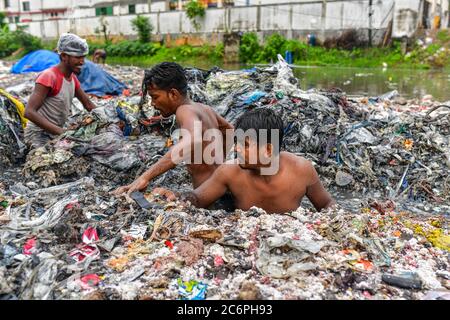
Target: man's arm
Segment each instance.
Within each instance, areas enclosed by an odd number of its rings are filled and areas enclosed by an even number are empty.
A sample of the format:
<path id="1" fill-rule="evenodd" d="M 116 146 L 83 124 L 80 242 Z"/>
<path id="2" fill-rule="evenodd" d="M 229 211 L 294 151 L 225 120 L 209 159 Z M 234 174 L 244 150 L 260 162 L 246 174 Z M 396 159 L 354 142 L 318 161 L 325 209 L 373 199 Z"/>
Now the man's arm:
<path id="1" fill-rule="evenodd" d="M 94 104 L 80 86 L 75 89 L 75 95 L 77 98 L 82 104 L 87 111 L 91 111 L 97 107 Z"/>
<path id="2" fill-rule="evenodd" d="M 224 157 L 226 158 L 227 155 L 230 150 L 234 144 L 234 126 L 231 124 L 225 119 L 216 113 L 219 129 L 221 131 L 224 141 Z"/>
<path id="3" fill-rule="evenodd" d="M 201 149 L 202 141 L 195 141 L 194 136 L 194 123 L 198 118 L 195 113 L 185 110 L 185 112 L 180 112 L 176 117 L 181 128 L 189 132 L 190 136 L 182 136 L 180 142 L 174 146 L 156 163 L 152 166 L 130 185 L 119 188 L 113 192 L 116 196 L 126 192 L 130 194 L 135 191 L 140 191 L 146 188 L 151 180 L 173 168 L 179 163 L 185 160 L 191 156 L 190 151 L 195 149 L 195 144 L 199 144 Z"/>
<path id="4" fill-rule="evenodd" d="M 49 121 L 47 119 L 37 112 L 42 106 L 50 91 L 50 88 L 40 84 L 36 84 L 33 92 L 26 107 L 25 112 L 25 117 L 31 121 L 39 127 L 50 133 L 56 135 L 61 135 L 64 131 L 63 129 L 55 125 Z"/>
<path id="5" fill-rule="evenodd" d="M 308 162 L 308 166 L 311 173 L 310 178 L 310 182 L 307 188 L 306 195 L 316 209 L 318 211 L 329 208 L 336 204 L 331 196 L 323 186 L 317 173 L 317 172 L 311 162 Z"/>
<path id="6" fill-rule="evenodd" d="M 129 196 L 133 191 L 141 191 L 145 189 L 148 185 L 150 181 L 162 174 L 172 169 L 177 165 L 174 160 L 175 158 L 174 153 L 181 149 L 185 148 L 189 141 L 186 139 L 182 139 L 178 144 L 173 147 L 160 159 L 131 184 L 126 186 L 121 187 L 114 191 L 113 194 L 118 195 L 126 192 Z"/>
<path id="7" fill-rule="evenodd" d="M 184 193 L 179 196 L 182 201 L 188 201 L 196 207 L 201 208 L 207 208 L 225 194 L 228 188 L 227 179 L 231 176 L 227 171 L 227 165 L 225 164 L 219 167 L 210 178 L 206 181 L 199 187 L 193 191 Z"/>

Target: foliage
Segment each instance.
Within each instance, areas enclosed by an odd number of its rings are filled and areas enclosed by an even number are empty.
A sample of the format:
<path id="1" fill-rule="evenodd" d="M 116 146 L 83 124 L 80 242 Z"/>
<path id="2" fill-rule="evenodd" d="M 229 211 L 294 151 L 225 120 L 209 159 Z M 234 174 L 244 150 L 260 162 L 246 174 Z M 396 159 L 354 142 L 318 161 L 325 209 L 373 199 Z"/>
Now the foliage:
<path id="1" fill-rule="evenodd" d="M 44 48 L 40 39 L 26 32 L 24 27 L 18 27 L 18 29 L 12 32 L 6 29 L 0 30 L 0 57 L 5 57 L 9 56 L 14 53 L 20 51 L 21 55 L 24 55 L 30 52 Z"/>
<path id="2" fill-rule="evenodd" d="M 0 29 L 4 29 L 3 28 L 8 26 L 8 24 L 5 20 L 6 18 L 6 14 L 4 12 L 0 12 Z"/>
<path id="3" fill-rule="evenodd" d="M 242 36 L 240 44 L 239 53 L 240 61 L 244 63 L 251 62 L 258 62 L 258 55 L 261 49 L 261 47 L 258 42 L 258 39 L 256 33 L 246 33 Z"/>
<path id="4" fill-rule="evenodd" d="M 445 43 L 446 42 L 450 42 L 450 30 L 442 30 L 437 33 L 437 39 L 441 42 Z"/>
<path id="5" fill-rule="evenodd" d="M 197 0 L 191 0 L 187 3 L 186 8 L 186 14 L 189 19 L 197 32 L 200 28 L 200 24 L 197 20 L 198 17 L 204 17 L 206 12 L 206 11 L 203 5 Z"/>
<path id="6" fill-rule="evenodd" d="M 442 42 L 446 40 L 444 33 L 438 35 L 438 41 L 432 44 L 423 47 L 419 46 L 414 47 L 410 52 L 405 55 L 402 52 L 400 42 L 394 41 L 391 47 L 385 48 L 376 48 L 356 47 L 350 50 L 342 49 L 336 46 L 329 48 L 317 46 L 310 46 L 304 42 L 297 40 L 288 40 L 279 34 L 274 34 L 267 38 L 264 44 L 260 46 L 256 33 L 247 33 L 242 36 L 240 46 L 240 60 L 244 63 L 269 63 L 276 61 L 277 53 L 283 56 L 287 50 L 293 52 L 294 63 L 300 65 L 358 67 L 380 67 L 385 63 L 390 67 L 400 67 L 420 69 L 450 66 L 450 51 L 447 44 Z M 349 36 L 344 39 L 349 39 Z"/>
<path id="7" fill-rule="evenodd" d="M 89 44 L 91 55 L 97 49 L 103 49 L 107 52 L 108 56 L 116 56 L 120 57 L 133 56 L 151 56 L 155 54 L 159 50 L 160 46 L 156 44 L 150 43 L 145 43 L 138 41 L 122 41 L 116 44 L 106 44 L 106 45 L 94 43 Z"/>
<path id="8" fill-rule="evenodd" d="M 156 53 L 151 56 L 130 56 L 130 55 L 118 57 L 119 56 L 112 56 L 108 57 L 109 63 L 118 64 L 131 64 L 146 67 L 164 61 L 172 61 L 186 65 L 194 65 L 198 67 L 210 68 L 211 65 L 222 63 L 224 54 L 224 46 L 220 44 L 216 46 L 205 45 L 200 47 L 195 47 L 187 45 L 176 47 L 159 47 Z"/>
<path id="9" fill-rule="evenodd" d="M 150 42 L 151 38 L 151 32 L 153 31 L 153 27 L 149 18 L 142 16 L 139 15 L 131 21 L 132 25 L 132 29 L 138 33 L 139 41 L 143 43 L 145 43 Z"/>
<path id="10" fill-rule="evenodd" d="M 283 47 L 284 49 L 286 43 L 286 39 L 284 37 L 277 33 L 275 33 L 268 38 L 261 54 L 261 60 L 269 62 L 276 61 L 278 53 L 283 55 Z"/>

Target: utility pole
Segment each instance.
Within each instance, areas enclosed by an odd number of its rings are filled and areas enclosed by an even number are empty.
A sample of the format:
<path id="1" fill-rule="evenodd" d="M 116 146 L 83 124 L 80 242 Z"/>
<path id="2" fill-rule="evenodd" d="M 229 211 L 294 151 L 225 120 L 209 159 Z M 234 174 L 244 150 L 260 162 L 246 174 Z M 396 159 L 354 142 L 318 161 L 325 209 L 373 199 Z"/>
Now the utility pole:
<path id="1" fill-rule="evenodd" d="M 369 0 L 369 28 L 368 32 L 369 40 L 369 47 L 372 47 L 372 18 L 373 14 L 372 9 L 373 0 Z"/>
<path id="2" fill-rule="evenodd" d="M 327 0 L 323 0 L 322 2 L 321 17 L 321 27 L 322 39 L 325 40 L 326 21 L 327 1 Z"/>

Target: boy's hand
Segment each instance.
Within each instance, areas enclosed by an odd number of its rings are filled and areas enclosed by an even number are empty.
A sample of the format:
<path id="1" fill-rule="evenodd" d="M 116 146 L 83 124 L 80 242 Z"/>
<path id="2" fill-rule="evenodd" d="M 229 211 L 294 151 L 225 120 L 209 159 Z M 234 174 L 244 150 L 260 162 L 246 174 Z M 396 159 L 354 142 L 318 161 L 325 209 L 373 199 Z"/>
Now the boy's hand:
<path id="1" fill-rule="evenodd" d="M 148 180 L 142 177 L 140 177 L 131 184 L 126 186 L 121 187 L 117 189 L 112 193 L 117 196 L 124 194 L 122 193 L 126 193 L 128 196 L 135 191 L 141 191 L 145 189 L 148 186 L 149 182 Z"/>
<path id="2" fill-rule="evenodd" d="M 178 197 L 177 196 L 175 193 L 167 189 L 163 188 L 155 188 L 152 192 L 152 194 L 156 195 L 163 196 L 169 201 L 176 201 Z"/>

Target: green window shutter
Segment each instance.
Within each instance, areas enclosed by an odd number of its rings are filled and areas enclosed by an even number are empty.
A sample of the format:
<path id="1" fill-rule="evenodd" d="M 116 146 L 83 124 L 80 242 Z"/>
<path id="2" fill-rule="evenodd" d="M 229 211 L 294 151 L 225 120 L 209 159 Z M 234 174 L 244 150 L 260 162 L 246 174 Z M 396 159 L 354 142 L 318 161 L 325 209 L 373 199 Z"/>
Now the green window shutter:
<path id="1" fill-rule="evenodd" d="M 113 7 L 107 7 L 106 10 L 106 14 L 112 16 L 113 14 Z"/>
<path id="2" fill-rule="evenodd" d="M 96 16 L 100 16 L 101 14 L 101 8 L 96 8 Z"/>

